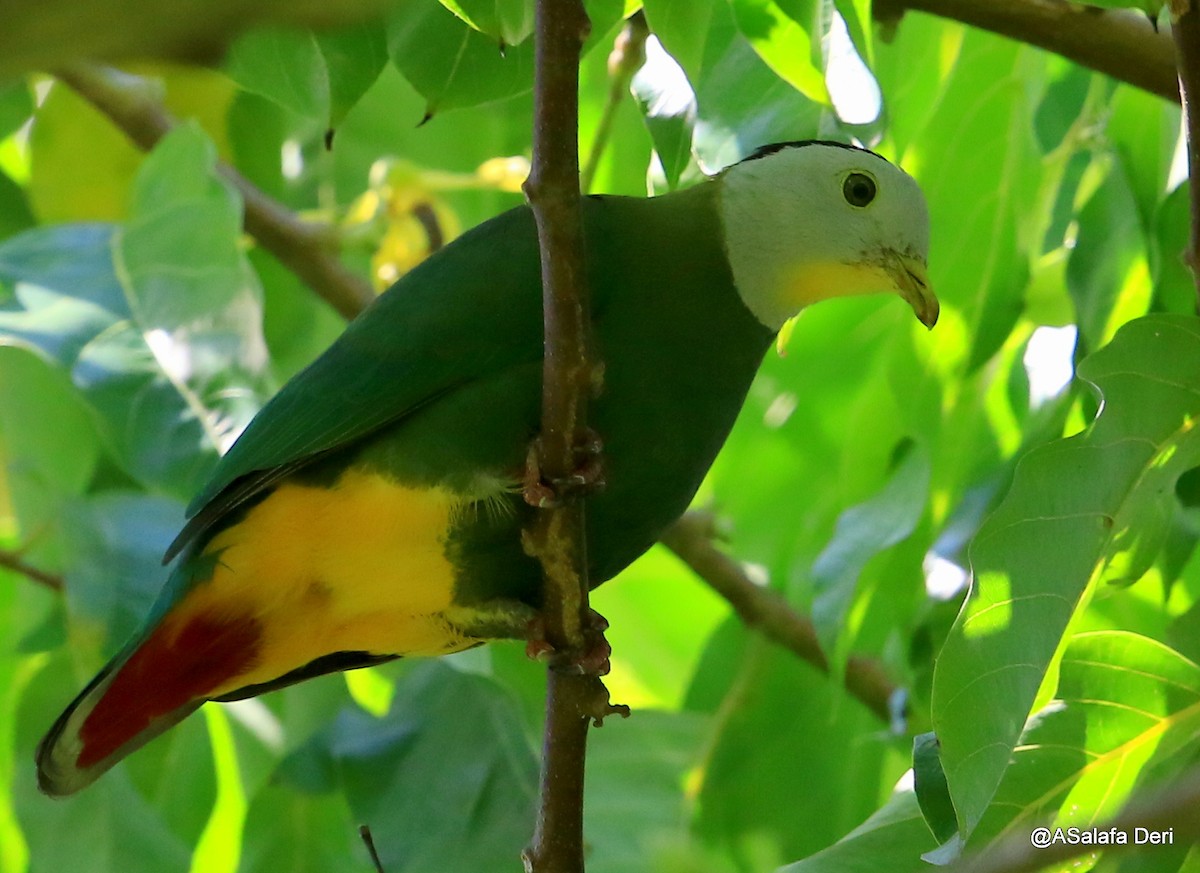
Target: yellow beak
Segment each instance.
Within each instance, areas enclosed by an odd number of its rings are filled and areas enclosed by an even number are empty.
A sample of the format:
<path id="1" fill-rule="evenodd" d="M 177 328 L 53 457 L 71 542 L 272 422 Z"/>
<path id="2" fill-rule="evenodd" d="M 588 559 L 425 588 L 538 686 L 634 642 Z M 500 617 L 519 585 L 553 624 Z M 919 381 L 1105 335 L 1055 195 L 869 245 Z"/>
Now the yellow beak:
<path id="1" fill-rule="evenodd" d="M 939 301 L 933 292 L 928 278 L 927 267 L 923 260 L 910 256 L 897 253 L 889 253 L 884 268 L 894 284 L 901 297 L 909 303 L 918 319 L 928 328 L 932 329 L 937 321 L 940 309 Z"/>

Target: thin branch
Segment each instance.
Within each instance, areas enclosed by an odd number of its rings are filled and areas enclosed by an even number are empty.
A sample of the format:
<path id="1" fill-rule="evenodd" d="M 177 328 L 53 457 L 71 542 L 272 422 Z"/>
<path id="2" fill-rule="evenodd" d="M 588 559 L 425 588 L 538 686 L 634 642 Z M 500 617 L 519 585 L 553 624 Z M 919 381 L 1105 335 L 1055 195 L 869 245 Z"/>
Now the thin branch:
<path id="1" fill-rule="evenodd" d="M 1136 846 L 1135 841 L 1135 828 L 1144 828 L 1150 831 L 1171 831 L 1174 845 L 1189 845 L 1200 839 L 1200 769 L 1193 769 L 1169 787 L 1145 793 L 1128 802 L 1119 814 L 1106 822 L 1097 823 L 1096 831 L 1124 833 L 1127 843 L 1099 847 L 1093 844 L 1057 842 L 1042 848 L 1032 845 L 1033 824 L 948 868 L 945 873 L 1031 873 L 1054 865 L 1058 870 L 1063 861 L 1101 849 L 1106 854 L 1140 849 L 1150 852 L 1162 849 L 1158 846 Z"/>
<path id="2" fill-rule="evenodd" d="M 345 318 L 353 318 L 375 297 L 368 282 L 344 266 L 337 256 L 339 244 L 335 233 L 330 227 L 301 220 L 285 206 L 269 197 L 228 165 L 218 162 L 218 171 L 238 190 L 244 201 L 245 230 Z M 78 93 L 114 123 L 140 149 L 148 151 L 178 123 L 163 107 L 151 83 L 139 77 L 97 64 L 77 64 L 55 71 L 55 76 Z"/>
<path id="3" fill-rule="evenodd" d="M 1200 169 L 1200 11 L 1197 7 L 1197 0 L 1171 0 L 1172 31 L 1179 61 L 1179 82 L 1186 122 L 1189 174 L 1190 230 L 1188 249 L 1185 253 L 1185 258 L 1192 270 L 1197 289 L 1197 311 L 1200 312 L 1200 188 L 1196 183 Z"/>
<path id="4" fill-rule="evenodd" d="M 0 550 L 0 567 L 25 577 L 53 591 L 60 592 L 64 589 L 64 583 L 62 577 L 39 569 L 30 565 L 24 561 L 20 552 Z"/>
<path id="5" fill-rule="evenodd" d="M 1180 101 L 1175 64 L 1175 52 L 1169 34 L 1157 33 L 1145 14 L 1131 9 L 1102 9 L 1064 0 L 874 0 L 873 17 L 886 24 L 895 23 L 908 10 L 925 12 L 954 20 L 1044 48 L 1092 69 L 1131 84 L 1174 102 Z"/>
<path id="6" fill-rule="evenodd" d="M 386 873 L 380 858 L 369 826 L 364 824 L 359 826 L 359 835 L 367 850 L 376 873 Z"/>
<path id="7" fill-rule="evenodd" d="M 610 79 L 609 94 L 591 146 L 588 159 L 581 174 L 580 189 L 585 193 L 590 191 L 601 159 L 608 143 L 617 111 L 622 103 L 628 96 L 632 78 L 645 62 L 645 45 L 649 30 L 643 11 L 639 10 L 630 17 L 617 37 L 607 62 L 607 68 Z"/>
<path id="8" fill-rule="evenodd" d="M 590 355 L 590 309 L 586 278 L 578 154 L 578 69 L 581 50 L 590 25 L 581 0 L 540 0 L 536 3 L 533 156 L 525 191 L 537 223 L 541 261 L 545 341 L 543 381 L 542 432 L 532 449 L 526 500 L 543 506 L 547 483 L 558 505 L 542 509 L 524 534 L 524 548 L 541 562 L 544 582 L 541 613 L 546 641 L 558 656 L 548 672 L 540 804 L 533 840 L 523 857 L 529 873 L 582 873 L 584 868 L 582 823 L 585 752 L 589 723 L 611 712 L 607 691 L 597 676 L 581 669 L 588 645 L 589 609 L 583 490 L 569 487 L 578 474 L 587 437 L 587 405 L 598 371 Z"/>
<path id="9" fill-rule="evenodd" d="M 825 673 L 830 673 L 829 663 L 820 646 L 815 628 L 808 618 L 794 611 L 777 592 L 754 583 L 735 560 L 717 548 L 714 542 L 714 519 L 709 513 L 689 512 L 672 525 L 661 537 L 661 542 L 696 572 L 698 576 L 729 601 L 744 623 Z M 891 701 L 896 689 L 879 664 L 868 658 L 853 656 L 846 663 L 844 680 L 847 690 L 884 721 L 890 723 L 892 719 Z"/>

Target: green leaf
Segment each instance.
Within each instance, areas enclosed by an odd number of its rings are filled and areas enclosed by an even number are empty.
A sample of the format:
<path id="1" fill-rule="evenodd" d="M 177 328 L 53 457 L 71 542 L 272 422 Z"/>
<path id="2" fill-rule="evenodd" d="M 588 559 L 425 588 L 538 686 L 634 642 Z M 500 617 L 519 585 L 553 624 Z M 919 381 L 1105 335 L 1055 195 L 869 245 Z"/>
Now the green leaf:
<path id="1" fill-rule="evenodd" d="M 425 99 L 425 121 L 446 110 L 477 105 L 523 93 L 532 87 L 533 59 L 532 40 L 502 51 L 494 42 L 459 19 L 440 4 L 426 3 L 398 4 L 388 19 L 387 30 L 388 51 L 393 63 Z"/>
<path id="2" fill-rule="evenodd" d="M 688 683 L 695 672 L 708 637 L 729 614 L 728 603 L 706 585 L 698 584 L 692 572 L 664 547 L 654 547 L 610 583 L 598 588 L 591 598 L 592 606 L 611 623 L 606 635 L 613 649 L 613 672 L 605 679 L 614 699 L 640 710 L 646 707 L 676 710 L 681 704 Z"/>
<path id="3" fill-rule="evenodd" d="M 24 557 L 35 565 L 52 571 L 61 565 L 61 556 L 57 554 L 58 534 L 67 502 L 85 491 L 98 463 L 99 447 L 96 432 L 78 393 L 70 384 L 65 375 L 29 349 L 0 343 L 0 446 L 14 513 L 23 536 L 36 548 Z"/>
<path id="4" fill-rule="evenodd" d="M 695 96 L 682 69 L 655 43 L 647 46 L 647 62 L 632 79 L 631 89 L 662 165 L 669 189 L 677 188 L 682 173 L 691 161 L 693 134 L 697 111 Z"/>
<path id="5" fill-rule="evenodd" d="M 715 0 L 653 0 L 644 7 L 652 31 L 684 69 L 698 99 L 693 149 L 704 171 L 713 172 L 748 155 L 756 147 L 774 142 L 811 138 L 817 134 L 822 109 L 773 72 L 739 31 L 728 3 Z"/>
<path id="6" fill-rule="evenodd" d="M 869 67 L 874 61 L 874 42 L 873 35 L 874 23 L 872 17 L 870 0 L 834 0 L 834 6 L 845 22 L 850 37 L 859 55 Z"/>
<path id="7" fill-rule="evenodd" d="M 907 147 L 903 161 L 923 185 L 932 218 L 930 273 L 944 307 L 959 310 L 971 333 L 968 369 L 979 367 L 1000 349 L 1020 315 L 1029 271 L 1029 254 L 1021 248 L 1023 230 L 1038 216 L 1029 206 L 1036 201 L 1040 174 L 1039 159 L 1032 133 L 1035 89 L 1044 61 L 1012 41 L 968 30 L 951 71 L 939 84 L 921 93 L 935 108 L 917 137 Z M 885 94 L 889 94 L 898 69 L 881 64 L 878 75 Z M 989 184 L 964 190 L 962 179 L 990 179 Z M 912 107 L 918 117 L 929 109 Z"/>
<path id="8" fill-rule="evenodd" d="M 976 833 L 975 845 L 1013 833 L 1025 833 L 1036 823 L 1052 820 L 1056 825 L 1086 827 L 1116 815 L 1137 785 L 1145 781 L 1146 768 L 1194 747 L 1200 732 L 1200 667 L 1155 640 L 1124 631 L 1081 633 L 1071 640 L 1062 657 L 1055 699 L 1029 720 L 995 800 Z"/>
<path id="9" fill-rule="evenodd" d="M 680 844 L 690 818 L 689 802 L 685 794 L 688 775 L 702 757 L 710 720 L 696 714 L 674 714 L 641 710 L 632 719 L 607 719 L 602 729 L 589 737 L 585 816 L 585 830 L 589 847 L 588 866 L 611 873 L 638 873 L 657 868 L 652 859 Z"/>
<path id="10" fill-rule="evenodd" d="M 0 139 L 3 139 L 26 123 L 33 114 L 35 106 L 29 84 L 23 79 L 18 79 L 0 87 Z"/>
<path id="11" fill-rule="evenodd" d="M 88 348 L 89 382 L 95 389 L 104 383 L 109 399 L 119 401 L 131 391 L 146 391 L 160 400 L 145 409 L 167 433 L 179 426 L 191 430 L 200 427 L 213 448 L 226 445 L 259 407 L 266 353 L 261 333 L 261 290 L 240 249 L 240 199 L 225 181 L 215 175 L 215 156 L 211 143 L 194 127 L 182 126 L 163 139 L 151 154 L 136 178 L 131 218 L 115 242 L 115 262 L 143 348 L 127 333 L 116 332 Z M 168 480 L 173 493 L 183 496 L 197 488 L 210 460 L 182 442 L 162 446 L 161 431 L 119 430 L 121 434 L 158 433 L 157 442 L 165 451 L 191 455 L 191 474 Z M 129 460 L 138 467 L 136 453 L 152 448 L 132 445 Z M 130 417 L 143 414 L 139 405 L 122 413 Z"/>
<path id="12" fill-rule="evenodd" d="M 24 189 L 20 186 L 6 173 L 0 170 L 0 240 L 12 236 L 33 226 L 37 221 L 32 212 Z"/>
<path id="13" fill-rule="evenodd" d="M 890 745 L 875 716 L 812 667 L 731 621 L 713 637 L 690 690 L 688 707 L 718 713 L 698 802 L 698 827 L 706 841 L 729 846 L 740 864 L 749 869 L 764 869 L 766 862 L 779 863 L 821 850 L 872 813 L 880 797 L 908 767 L 907 756 Z M 823 786 L 819 792 L 803 789 L 813 785 Z"/>
<path id="14" fill-rule="evenodd" d="M 324 60 L 327 72 L 331 103 L 328 124 L 335 129 L 375 82 L 388 60 L 386 33 L 381 23 L 369 22 L 334 30 L 317 31 L 315 38 Z"/>
<path id="15" fill-rule="evenodd" d="M 245 839 L 238 873 L 362 873 L 369 868 L 365 850 L 357 835 L 357 828 L 344 797 L 336 793 L 315 795 L 299 791 L 290 785 L 267 785 L 254 797 L 249 807 L 245 828 Z M 375 838 L 386 840 L 388 835 L 375 831 Z"/>
<path id="16" fill-rule="evenodd" d="M 939 843 L 945 843 L 954 837 L 957 832 L 957 820 L 940 760 L 939 745 L 935 734 L 930 732 L 919 735 L 913 740 L 913 760 L 914 788 L 921 810 L 922 816 Z"/>
<path id="17" fill-rule="evenodd" d="M 1135 580 L 1151 565 L 1163 541 L 1173 510 L 1175 477 L 1200 462 L 1200 444 L 1191 425 L 1200 411 L 1200 325 L 1194 317 L 1148 316 L 1123 327 L 1111 344 L 1080 364 L 1078 373 L 1103 395 L 1103 410 L 1085 434 L 1034 450 L 1020 462 L 1010 493 L 977 534 L 970 553 L 974 578 L 971 593 L 937 661 L 932 715 L 942 750 L 942 760 L 962 831 L 969 835 L 987 808 L 1060 641 L 1093 579 Z"/>
<path id="18" fill-rule="evenodd" d="M 399 681 L 391 712 L 381 721 L 357 711 L 346 710 L 333 727 L 330 749 L 340 781 L 356 820 L 370 826 L 386 870 L 466 871 L 520 869 L 520 851 L 529 838 L 536 792 L 536 762 L 510 697 L 488 679 L 456 671 L 443 663 L 425 663 Z"/>
<path id="19" fill-rule="evenodd" d="M 272 29 L 258 29 L 246 33 L 233 44 L 226 59 L 225 72 L 244 89 L 264 96 L 298 115 L 328 126 L 331 122 L 331 91 L 330 74 L 316 36 L 307 31 Z"/>
<path id="20" fill-rule="evenodd" d="M 1085 352 L 1098 348 L 1113 334 L 1112 322 L 1128 320 L 1116 311 L 1134 271 L 1144 262 L 1144 244 L 1135 201 L 1130 191 L 1120 163 L 1105 161 L 1103 181 L 1077 214 L 1078 238 L 1069 258 L 1066 275 L 1068 288 L 1076 310 L 1076 320 Z M 1142 297 L 1141 315 L 1148 301 L 1149 288 Z M 1144 288 L 1144 276 L 1133 279 Z"/>
<path id="21" fill-rule="evenodd" d="M 928 451 L 921 446 L 905 443 L 903 456 L 883 488 L 867 500 L 846 510 L 839 516 L 834 536 L 818 557 L 812 568 L 812 587 L 814 592 L 813 615 L 824 648 L 833 650 L 841 633 L 847 612 L 854 599 L 860 575 L 870 559 L 907 538 L 913 533 L 924 511 L 929 488 L 930 462 Z"/>
<path id="22" fill-rule="evenodd" d="M 67 600 L 73 619 L 87 625 L 102 627 L 105 633 L 105 654 L 112 653 L 138 630 L 167 578 L 162 565 L 162 556 L 184 519 L 182 502 L 137 493 L 112 491 L 77 501 L 70 507 L 65 519 L 68 559 L 66 578 Z"/>
<path id="23" fill-rule="evenodd" d="M 730 0 L 738 28 L 758 54 L 775 73 L 811 100 L 821 103 L 828 103 L 829 99 L 820 65 L 820 33 L 814 40 L 811 30 L 817 25 L 819 4 L 810 0 L 793 0 L 788 4 L 791 15 L 784 11 L 784 4 L 773 0 Z"/>
<path id="24" fill-rule="evenodd" d="M 924 821 L 915 794 L 910 790 L 896 790 L 887 803 L 860 825 L 833 845 L 805 859 L 780 869 L 777 873 L 871 873 L 884 869 L 891 873 L 920 873 L 931 868 L 921 857 L 922 853 L 934 847 L 934 841 Z"/>
<path id="25" fill-rule="evenodd" d="M 534 24 L 534 0 L 439 0 L 443 5 L 473 28 L 505 46 L 512 46 L 522 43 L 532 33 Z"/>

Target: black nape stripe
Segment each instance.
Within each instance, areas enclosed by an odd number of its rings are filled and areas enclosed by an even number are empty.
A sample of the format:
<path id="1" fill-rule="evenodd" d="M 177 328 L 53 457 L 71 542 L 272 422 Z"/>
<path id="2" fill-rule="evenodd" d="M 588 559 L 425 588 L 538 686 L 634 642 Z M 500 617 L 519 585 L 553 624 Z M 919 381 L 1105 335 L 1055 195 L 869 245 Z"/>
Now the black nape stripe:
<path id="1" fill-rule="evenodd" d="M 799 148 L 814 145 L 818 145 L 836 147 L 851 151 L 869 153 L 887 162 L 887 159 L 871 150 L 837 141 L 814 139 L 782 142 L 761 146 L 748 156 L 737 163 L 744 163 L 768 156 L 790 148 Z"/>

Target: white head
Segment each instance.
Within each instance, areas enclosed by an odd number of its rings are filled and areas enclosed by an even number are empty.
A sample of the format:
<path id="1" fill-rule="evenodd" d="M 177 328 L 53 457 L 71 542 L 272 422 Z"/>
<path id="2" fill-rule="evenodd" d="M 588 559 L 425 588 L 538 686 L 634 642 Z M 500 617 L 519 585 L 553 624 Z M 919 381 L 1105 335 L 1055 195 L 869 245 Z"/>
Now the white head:
<path id="1" fill-rule="evenodd" d="M 721 213 L 728 256 L 736 286 L 748 308 L 762 323 L 775 330 L 806 306 L 829 297 L 893 291 L 909 302 L 918 318 L 930 328 L 937 321 L 938 301 L 930 289 L 926 273 L 929 235 L 928 209 L 916 182 L 901 169 L 872 152 L 836 143 L 814 141 L 769 145 L 719 175 Z"/>

